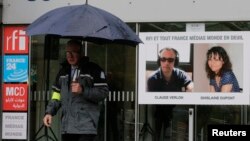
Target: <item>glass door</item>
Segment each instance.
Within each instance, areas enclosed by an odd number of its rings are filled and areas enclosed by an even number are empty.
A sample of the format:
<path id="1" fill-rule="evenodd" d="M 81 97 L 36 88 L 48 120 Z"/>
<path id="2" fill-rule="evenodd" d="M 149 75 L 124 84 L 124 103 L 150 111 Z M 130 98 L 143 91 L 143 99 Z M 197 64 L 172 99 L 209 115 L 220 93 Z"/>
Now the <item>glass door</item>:
<path id="1" fill-rule="evenodd" d="M 242 121 L 243 117 L 242 116 L 243 111 L 242 106 L 233 106 L 229 105 L 221 106 L 213 106 L 207 105 L 209 106 L 198 106 L 197 109 L 197 141 L 207 141 L 207 125 L 212 124 L 230 124 L 230 125 L 234 124 L 239 125 L 243 124 Z"/>
<path id="2" fill-rule="evenodd" d="M 135 104 L 135 51 L 135 47 L 119 45 L 102 45 L 90 43 L 84 43 L 83 53 L 90 58 L 90 61 L 97 63 L 105 70 L 110 90 L 109 97 L 100 104 L 102 110 L 101 113 L 98 131 L 98 141 L 111 141 L 134 140 Z M 60 139 L 60 111 L 53 119 L 52 130 L 41 128 L 43 124 L 42 120 L 46 106 L 51 97 L 51 87 L 58 71 L 60 67 L 60 63 L 65 60 L 65 46 L 68 39 L 51 36 L 36 36 L 32 38 L 31 49 L 32 53 L 31 58 L 31 74 L 32 72 L 31 81 L 31 115 L 30 119 L 34 124 L 30 125 L 30 138 L 36 140 L 34 139 L 41 138 L 38 140 L 45 140 L 51 137 L 54 138 L 54 133 L 59 141 Z"/>
<path id="3" fill-rule="evenodd" d="M 45 128 L 42 121 L 45 111 L 46 106 L 51 97 L 51 87 L 53 83 L 57 73 L 60 67 L 60 62 L 65 58 L 64 51 L 64 42 L 60 42 L 59 37 L 47 36 L 34 36 L 31 40 L 31 64 L 30 91 L 31 89 L 30 96 L 30 127 L 29 131 L 31 140 L 46 140 L 50 138 L 56 140 L 60 140 L 60 114 L 57 114 L 53 119 L 53 123 L 51 128 Z"/>

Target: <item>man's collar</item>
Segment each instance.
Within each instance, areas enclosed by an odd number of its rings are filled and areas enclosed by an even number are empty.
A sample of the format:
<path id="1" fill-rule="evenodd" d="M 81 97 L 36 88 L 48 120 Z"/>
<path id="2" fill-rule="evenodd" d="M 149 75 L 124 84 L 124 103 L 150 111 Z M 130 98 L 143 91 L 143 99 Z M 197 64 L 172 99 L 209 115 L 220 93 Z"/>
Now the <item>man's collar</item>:
<path id="1" fill-rule="evenodd" d="M 71 65 L 71 69 L 77 69 L 78 67 L 79 66 L 75 66 Z"/>

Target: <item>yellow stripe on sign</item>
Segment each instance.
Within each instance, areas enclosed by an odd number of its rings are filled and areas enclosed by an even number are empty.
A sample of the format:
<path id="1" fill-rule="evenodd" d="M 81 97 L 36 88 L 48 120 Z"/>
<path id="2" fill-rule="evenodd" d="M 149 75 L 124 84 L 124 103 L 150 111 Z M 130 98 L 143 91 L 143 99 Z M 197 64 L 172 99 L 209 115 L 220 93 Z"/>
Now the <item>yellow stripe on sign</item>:
<path id="1" fill-rule="evenodd" d="M 61 101 L 60 100 L 60 93 L 56 92 L 53 92 L 52 95 L 52 99 L 57 100 Z"/>

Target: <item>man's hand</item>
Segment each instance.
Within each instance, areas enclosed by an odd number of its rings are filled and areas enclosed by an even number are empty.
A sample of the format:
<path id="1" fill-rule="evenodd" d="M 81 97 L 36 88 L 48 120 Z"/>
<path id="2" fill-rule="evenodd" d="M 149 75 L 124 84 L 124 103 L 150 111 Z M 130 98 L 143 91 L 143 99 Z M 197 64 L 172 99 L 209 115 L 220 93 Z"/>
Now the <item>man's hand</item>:
<path id="1" fill-rule="evenodd" d="M 81 85 L 79 84 L 81 83 L 73 82 L 72 81 L 71 86 L 72 93 L 77 94 L 79 94 L 83 92 L 83 89 Z"/>
<path id="2" fill-rule="evenodd" d="M 43 119 L 43 122 L 45 126 L 50 127 L 52 122 L 52 115 L 48 114 L 46 114 Z"/>

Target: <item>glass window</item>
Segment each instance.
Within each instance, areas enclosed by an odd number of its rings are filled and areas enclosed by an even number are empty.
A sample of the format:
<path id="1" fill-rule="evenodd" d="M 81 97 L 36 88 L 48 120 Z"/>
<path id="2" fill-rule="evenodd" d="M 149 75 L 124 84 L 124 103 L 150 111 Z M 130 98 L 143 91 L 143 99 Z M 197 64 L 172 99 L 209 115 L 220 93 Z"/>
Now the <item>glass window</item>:
<path id="1" fill-rule="evenodd" d="M 238 106 L 228 105 L 217 105 L 219 106 L 211 105 L 148 105 L 139 105 L 139 123 L 142 123 L 139 128 L 140 130 L 140 139 L 145 140 L 161 141 L 166 140 L 172 140 L 170 141 L 180 140 L 187 141 L 189 136 L 188 137 L 189 119 L 189 109 L 194 109 L 195 113 L 194 124 L 194 139 L 198 141 L 200 140 L 205 141 L 207 140 L 207 133 L 206 129 L 208 124 L 244 124 L 249 123 L 250 120 L 245 118 L 248 116 L 243 117 L 247 113 L 242 114 L 244 109 L 243 106 L 237 105 Z M 186 23 L 180 23 L 140 23 L 140 32 L 185 32 L 186 28 Z M 249 31 L 250 22 L 206 22 L 205 25 L 205 31 Z M 150 61 L 147 69 L 155 69 L 158 67 L 156 62 Z M 184 69 L 189 70 L 183 66 L 181 67 Z M 248 114 L 249 116 L 249 105 L 248 107 Z"/>
<path id="2" fill-rule="evenodd" d="M 250 119 L 249 106 L 243 106 L 223 105 L 219 106 L 203 105 L 136 105 L 136 79 L 137 75 L 136 68 L 137 48 L 129 46 L 114 44 L 109 44 L 101 45 L 88 42 L 84 49 L 86 55 L 90 57 L 90 60 L 100 65 L 106 73 L 108 82 L 110 88 L 110 92 L 109 96 L 101 106 L 102 110 L 99 129 L 99 140 L 117 141 L 120 140 L 133 141 L 138 139 L 135 136 L 135 125 L 138 125 L 139 139 L 144 141 L 148 140 L 159 141 L 167 140 L 174 141 L 188 141 L 189 116 L 189 109 L 194 109 L 194 138 L 197 140 L 207 141 L 206 125 L 214 123 L 225 124 L 250 124 Z M 32 139 L 41 126 L 41 122 L 44 114 L 44 110 L 47 102 L 50 98 L 50 90 L 56 74 L 59 69 L 61 63 L 65 58 L 65 51 L 63 47 L 68 39 L 52 37 L 48 39 L 48 36 L 33 36 L 31 42 L 31 96 L 31 116 L 30 121 L 37 124 L 31 124 L 30 131 Z M 139 23 L 140 32 L 185 32 L 186 28 L 186 23 L 166 23 Z M 209 22 L 205 24 L 205 31 L 248 31 L 250 28 L 249 22 Z M 52 127 L 53 131 L 60 140 L 60 116 L 57 116 Z M 192 70 L 191 65 L 187 65 L 190 60 L 183 58 L 179 66 L 188 71 Z M 158 67 L 156 62 L 152 61 L 149 67 L 152 70 Z M 139 123 L 137 123 L 135 117 L 137 110 L 139 111 Z M 134 23 L 129 24 L 134 31 L 137 29 Z M 46 134 L 43 129 L 37 136 Z M 52 133 L 48 130 L 48 135 L 53 137 Z M 192 46 L 189 51 L 192 53 Z M 138 106 L 139 109 L 134 108 Z"/>

